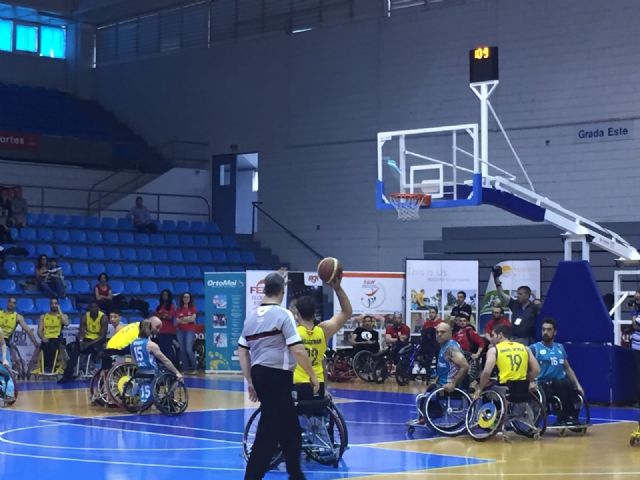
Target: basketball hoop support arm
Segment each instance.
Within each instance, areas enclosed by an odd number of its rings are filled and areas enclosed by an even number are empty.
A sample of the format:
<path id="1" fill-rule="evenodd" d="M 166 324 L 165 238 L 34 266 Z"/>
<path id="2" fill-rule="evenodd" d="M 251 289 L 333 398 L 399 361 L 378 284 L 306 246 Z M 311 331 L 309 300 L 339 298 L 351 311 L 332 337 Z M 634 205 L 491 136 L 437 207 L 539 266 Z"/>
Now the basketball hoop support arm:
<path id="1" fill-rule="evenodd" d="M 499 80 L 492 80 L 483 82 L 471 83 L 470 88 L 479 99 L 480 103 L 480 149 L 481 171 L 483 182 L 483 186 L 487 187 L 489 180 L 489 169 L 488 128 L 488 114 L 489 116 L 488 100 L 499 84 Z"/>

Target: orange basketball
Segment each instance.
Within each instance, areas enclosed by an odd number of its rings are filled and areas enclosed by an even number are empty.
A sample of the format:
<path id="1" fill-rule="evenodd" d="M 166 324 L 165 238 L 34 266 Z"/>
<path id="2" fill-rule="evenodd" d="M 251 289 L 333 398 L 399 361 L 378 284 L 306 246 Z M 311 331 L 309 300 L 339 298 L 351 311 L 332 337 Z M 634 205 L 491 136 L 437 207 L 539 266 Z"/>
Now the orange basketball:
<path id="1" fill-rule="evenodd" d="M 317 269 L 318 276 L 325 282 L 328 283 L 332 281 L 337 276 L 341 276 L 343 271 L 342 265 L 340 261 L 336 258 L 332 257 L 326 257 L 319 262 Z"/>

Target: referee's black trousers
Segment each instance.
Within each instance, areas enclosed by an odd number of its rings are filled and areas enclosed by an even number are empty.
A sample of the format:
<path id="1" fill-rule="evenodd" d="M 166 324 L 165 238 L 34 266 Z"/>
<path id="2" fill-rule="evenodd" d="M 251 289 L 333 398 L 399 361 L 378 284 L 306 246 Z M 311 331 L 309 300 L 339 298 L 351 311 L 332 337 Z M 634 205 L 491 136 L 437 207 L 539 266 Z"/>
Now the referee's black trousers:
<path id="1" fill-rule="evenodd" d="M 287 471 L 291 480 L 305 480 L 300 464 L 301 446 L 301 434 L 298 417 L 291 393 L 293 389 L 293 372 L 256 365 L 251 368 L 252 381 L 261 405 L 261 413 L 256 436 L 245 473 L 245 480 L 261 480 L 269 469 L 269 465 L 274 454 L 281 447 L 285 459 Z"/>

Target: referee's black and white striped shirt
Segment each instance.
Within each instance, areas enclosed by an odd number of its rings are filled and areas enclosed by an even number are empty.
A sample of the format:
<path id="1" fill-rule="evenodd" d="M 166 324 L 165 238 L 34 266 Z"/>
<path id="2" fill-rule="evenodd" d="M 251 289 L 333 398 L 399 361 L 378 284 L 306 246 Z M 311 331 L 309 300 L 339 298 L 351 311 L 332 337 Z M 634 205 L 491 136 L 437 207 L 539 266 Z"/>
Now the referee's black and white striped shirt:
<path id="1" fill-rule="evenodd" d="M 294 371 L 296 364 L 295 360 L 288 347 L 302 342 L 296 327 L 295 320 L 292 313 L 279 305 L 267 304 L 259 307 L 246 318 L 241 336 L 238 341 L 239 347 L 249 349 L 250 353 L 252 366 L 259 365 L 272 368 Z"/>

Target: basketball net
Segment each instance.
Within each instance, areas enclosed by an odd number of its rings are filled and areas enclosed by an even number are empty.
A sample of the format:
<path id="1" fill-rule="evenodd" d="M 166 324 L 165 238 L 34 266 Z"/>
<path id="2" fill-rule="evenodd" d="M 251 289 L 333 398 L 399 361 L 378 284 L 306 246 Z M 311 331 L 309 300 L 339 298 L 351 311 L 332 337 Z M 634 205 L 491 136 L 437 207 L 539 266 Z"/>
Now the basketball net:
<path id="1" fill-rule="evenodd" d="M 413 221 L 419 219 L 419 214 L 421 206 L 429 206 L 431 198 L 429 194 L 409 193 L 394 193 L 389 196 L 389 200 L 396 210 L 398 216 L 398 220 L 405 221 Z"/>

